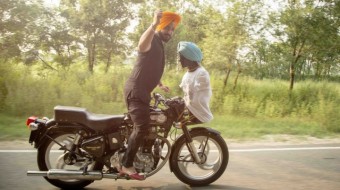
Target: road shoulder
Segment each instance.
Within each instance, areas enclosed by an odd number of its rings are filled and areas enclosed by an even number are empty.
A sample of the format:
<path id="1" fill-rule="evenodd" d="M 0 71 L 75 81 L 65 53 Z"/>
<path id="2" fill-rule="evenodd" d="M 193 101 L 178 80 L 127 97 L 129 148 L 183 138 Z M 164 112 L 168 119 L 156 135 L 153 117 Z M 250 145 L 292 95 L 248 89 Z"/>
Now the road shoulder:
<path id="1" fill-rule="evenodd" d="M 319 138 L 308 136 L 283 135 L 266 135 L 259 139 L 244 140 L 230 139 L 225 139 L 227 144 L 229 148 L 238 147 L 248 147 L 255 146 L 253 147 L 266 146 L 278 146 L 301 145 L 315 145 L 336 144 L 340 144 L 340 137 L 331 137 Z M 0 150 L 31 150 L 35 147 L 27 141 L 23 140 L 14 140 L 10 141 L 0 141 Z"/>

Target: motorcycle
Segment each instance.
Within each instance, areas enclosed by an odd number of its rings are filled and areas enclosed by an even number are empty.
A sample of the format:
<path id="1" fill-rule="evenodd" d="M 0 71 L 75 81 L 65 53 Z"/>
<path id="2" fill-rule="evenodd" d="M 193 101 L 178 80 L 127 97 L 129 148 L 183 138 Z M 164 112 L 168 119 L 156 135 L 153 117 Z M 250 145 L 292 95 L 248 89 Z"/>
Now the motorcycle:
<path id="1" fill-rule="evenodd" d="M 78 189 L 87 186 L 96 180 L 109 179 L 130 179 L 128 175 L 121 175 L 115 166 L 120 164 L 126 148 L 128 138 L 134 127 L 128 113 L 120 115 L 102 115 L 91 113 L 84 108 L 63 106 L 55 106 L 53 119 L 32 117 L 27 118 L 26 124 L 30 130 L 29 142 L 37 149 L 37 160 L 39 171 L 27 171 L 27 176 L 42 176 L 51 184 L 57 187 L 65 189 L 74 188 Z M 134 166 L 139 173 L 144 173 L 144 177 L 148 178 L 157 173 L 169 160 L 169 168 L 179 180 L 191 186 L 204 186 L 214 182 L 222 175 L 227 167 L 229 156 L 228 146 L 218 131 L 210 128 L 196 125 L 191 128 L 187 127 L 194 124 L 182 98 L 178 97 L 166 98 L 157 93 L 152 96 L 153 105 L 150 105 L 150 128 L 134 159 Z"/>

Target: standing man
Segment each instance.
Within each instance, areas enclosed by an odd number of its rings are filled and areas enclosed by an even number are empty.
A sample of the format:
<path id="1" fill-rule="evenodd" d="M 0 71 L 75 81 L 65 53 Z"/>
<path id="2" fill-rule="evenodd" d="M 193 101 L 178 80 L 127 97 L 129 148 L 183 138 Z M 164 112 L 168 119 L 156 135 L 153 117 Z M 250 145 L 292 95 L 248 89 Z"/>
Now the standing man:
<path id="1" fill-rule="evenodd" d="M 142 35 L 138 44 L 138 58 L 132 72 L 125 85 L 124 94 L 129 113 L 134 124 L 134 129 L 128 140 L 128 144 L 127 149 L 123 157 L 122 164 L 121 173 L 128 175 L 132 178 L 138 180 L 143 180 L 144 176 L 138 174 L 133 166 L 133 162 L 136 154 L 142 142 L 144 137 L 148 134 L 150 114 L 149 107 L 151 99 L 151 93 L 157 85 L 164 91 L 168 92 L 169 88 L 163 85 L 160 80 L 164 71 L 165 61 L 163 44 L 170 40 L 176 27 L 182 18 L 178 14 L 171 12 L 163 12 L 160 10 L 154 13 L 153 22 Z"/>

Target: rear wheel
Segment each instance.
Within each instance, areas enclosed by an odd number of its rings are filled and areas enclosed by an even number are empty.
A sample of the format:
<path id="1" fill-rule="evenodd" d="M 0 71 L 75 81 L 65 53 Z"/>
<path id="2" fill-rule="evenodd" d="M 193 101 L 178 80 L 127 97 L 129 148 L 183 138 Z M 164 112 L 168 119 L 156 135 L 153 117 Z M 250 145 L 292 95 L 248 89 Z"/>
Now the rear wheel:
<path id="1" fill-rule="evenodd" d="M 228 164 L 229 156 L 228 148 L 224 140 L 220 135 L 213 133 L 208 132 L 205 130 L 201 130 L 199 131 L 195 131 L 190 133 L 193 140 L 193 144 L 196 148 L 199 156 L 202 161 L 200 164 L 196 164 L 188 148 L 184 135 L 177 140 L 174 150 L 171 155 L 170 164 L 174 173 L 178 179 L 187 184 L 194 186 L 202 186 L 207 185 L 217 180 L 224 172 Z"/>
<path id="2" fill-rule="evenodd" d="M 51 169 L 59 169 L 80 170 L 84 165 L 85 167 L 85 162 L 77 162 L 72 165 L 65 164 L 64 157 L 70 151 L 66 151 L 61 147 L 65 146 L 69 150 L 74 140 L 75 134 L 71 133 L 60 133 L 52 136 L 54 141 L 50 139 L 45 142 L 38 150 L 38 156 L 37 160 L 38 162 L 38 166 L 41 171 L 47 171 Z M 69 179 L 63 180 L 51 179 L 44 177 L 48 182 L 57 187 L 64 189 L 80 189 L 92 183 L 94 180 L 83 180 Z M 88 171 L 95 170 L 102 170 L 103 165 L 95 162 L 88 166 Z M 77 158 L 79 160 L 81 159 L 78 155 Z"/>

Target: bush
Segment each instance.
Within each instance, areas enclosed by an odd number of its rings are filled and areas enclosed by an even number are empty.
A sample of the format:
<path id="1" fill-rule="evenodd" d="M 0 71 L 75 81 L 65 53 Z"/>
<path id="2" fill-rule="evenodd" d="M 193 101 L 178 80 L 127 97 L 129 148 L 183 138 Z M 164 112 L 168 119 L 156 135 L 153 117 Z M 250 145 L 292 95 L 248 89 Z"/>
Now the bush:
<path id="1" fill-rule="evenodd" d="M 44 70 L 38 66 L 28 66 L 20 64 L 10 65 L 0 64 L 0 71 L 5 71 L 3 76 L 0 77 L 0 90 L 1 112 L 11 115 L 19 116 L 32 115 L 44 115 L 51 116 L 53 113 L 53 106 L 60 105 L 84 107 L 90 111 L 95 113 L 112 114 L 121 114 L 126 111 L 123 95 L 124 84 L 131 71 L 131 66 L 125 65 L 115 66 L 106 73 L 99 67 L 92 73 L 87 72 L 84 64 L 78 63 L 66 69 L 61 69 L 57 72 L 48 70 Z M 247 77 L 239 78 L 238 83 L 235 89 L 229 83 L 223 91 L 223 76 L 210 73 L 213 92 L 213 96 L 211 102 L 211 107 L 215 115 L 230 115 L 243 117 L 264 118 L 294 118 L 314 121 L 318 123 L 326 130 L 336 132 L 340 132 L 339 118 L 340 108 L 340 85 L 337 83 L 326 82 L 304 81 L 296 83 L 293 91 L 289 91 L 288 81 L 276 80 L 256 80 Z M 161 82 L 170 87 L 171 91 L 168 97 L 177 96 L 182 96 L 182 92 L 178 85 L 180 84 L 184 71 L 169 70 L 165 72 Z M 156 92 L 161 92 L 157 87 Z"/>

